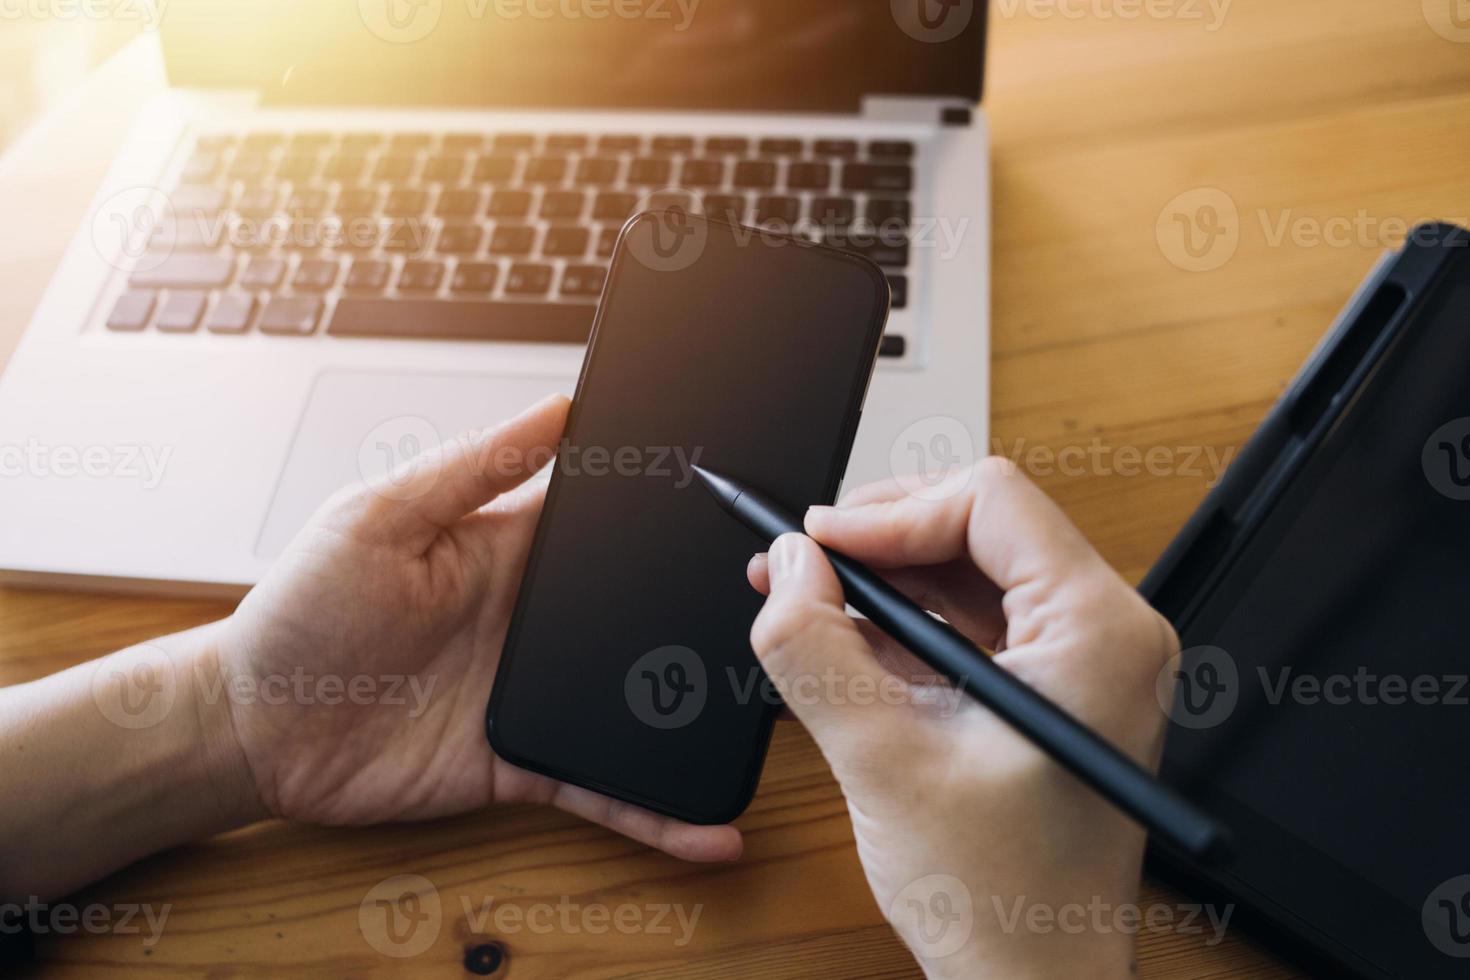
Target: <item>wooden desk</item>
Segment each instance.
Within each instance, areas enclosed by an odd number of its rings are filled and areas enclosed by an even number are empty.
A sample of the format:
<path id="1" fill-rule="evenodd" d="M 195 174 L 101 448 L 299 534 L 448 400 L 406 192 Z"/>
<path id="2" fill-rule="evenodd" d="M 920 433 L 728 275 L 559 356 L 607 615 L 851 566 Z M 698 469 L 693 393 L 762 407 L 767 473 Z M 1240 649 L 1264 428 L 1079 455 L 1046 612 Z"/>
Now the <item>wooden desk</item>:
<path id="1" fill-rule="evenodd" d="M 1470 158 L 1470 46 L 1438 35 L 1416 4 L 1360 0 L 1235 0 L 1215 30 L 1208 6 L 1180 2 L 1150 9 L 1201 11 L 1202 19 L 1101 17 L 1135 8 L 1126 0 L 995 0 L 987 101 L 994 129 L 994 435 L 1002 452 L 1073 453 L 1038 478 L 1124 574 L 1139 578 L 1207 489 L 1208 457 L 1241 446 L 1379 252 L 1420 217 L 1470 218 L 1464 162 Z M 57 976 L 462 976 L 465 948 L 499 937 L 509 957 L 496 977 L 896 977 L 917 975 L 871 901 L 854 857 L 842 802 L 810 740 L 791 725 L 778 734 L 757 802 L 741 823 L 748 836 L 748 858 L 732 867 L 690 868 L 544 810 L 501 810 L 423 826 L 337 831 L 268 824 L 153 859 L 87 891 L 79 901 L 173 903 L 164 939 L 150 951 L 134 936 L 81 936 L 41 942 L 42 959 Z M 125 644 L 228 614 L 228 605 L 0 591 L 0 684 L 36 677 Z M 679 949 L 670 935 L 474 934 L 460 902 L 557 903 L 563 895 L 582 905 L 666 902 L 704 907 L 693 941 Z M 358 904 L 379 880 L 405 871 L 430 877 L 444 902 L 443 930 L 429 951 L 411 960 L 381 957 L 359 933 Z M 1144 978 L 1256 978 L 1295 976 L 1233 931 L 1217 946 L 1198 935 L 1143 935 L 1138 944 Z M 1236 214 L 1222 213 L 1239 238 L 1232 258 L 1204 251 L 1208 271 L 1191 271 L 1168 202 L 1198 188 L 1219 188 Z M 1 308 L 3 336 L 18 332 L 16 295 L 38 296 L 42 262 L 0 255 L 10 301 Z M 1150 884 L 1143 901 L 1173 903 L 1182 899 Z M 86 195 L 59 193 L 79 219 Z M 1127 474 L 1154 449 L 1152 473 Z M 63 222 L 46 240 L 64 242 L 71 223 Z M 1204 197 L 1183 198 L 1185 218 Z"/>

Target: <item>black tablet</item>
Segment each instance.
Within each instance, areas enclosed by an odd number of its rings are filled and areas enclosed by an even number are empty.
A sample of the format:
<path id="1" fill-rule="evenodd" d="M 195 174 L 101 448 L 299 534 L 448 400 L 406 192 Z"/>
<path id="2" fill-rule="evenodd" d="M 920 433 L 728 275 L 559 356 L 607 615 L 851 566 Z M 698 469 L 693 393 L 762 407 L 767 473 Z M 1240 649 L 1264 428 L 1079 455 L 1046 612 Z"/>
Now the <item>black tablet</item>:
<path id="1" fill-rule="evenodd" d="M 1236 837 L 1235 860 L 1226 871 L 1205 871 L 1157 849 L 1151 859 L 1163 876 L 1239 906 L 1237 918 L 1317 967 L 1369 978 L 1470 977 L 1470 668 L 1470 233 L 1433 223 L 1416 229 L 1403 251 L 1380 264 L 1291 389 L 1146 580 L 1143 592 L 1179 629 L 1185 653 L 1161 678 L 1160 701 L 1172 720 L 1163 768 L 1167 780 L 1226 821 Z"/>

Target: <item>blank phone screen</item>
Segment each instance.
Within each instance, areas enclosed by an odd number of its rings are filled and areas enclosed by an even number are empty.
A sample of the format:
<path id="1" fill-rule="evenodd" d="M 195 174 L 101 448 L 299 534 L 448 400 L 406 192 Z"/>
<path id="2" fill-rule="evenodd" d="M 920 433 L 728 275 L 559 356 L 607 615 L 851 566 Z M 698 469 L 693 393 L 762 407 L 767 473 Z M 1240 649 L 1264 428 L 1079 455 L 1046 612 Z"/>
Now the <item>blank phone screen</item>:
<path id="1" fill-rule="evenodd" d="M 737 816 L 754 790 L 776 704 L 749 646 L 750 627 L 763 601 L 745 581 L 746 563 L 766 545 L 719 507 L 691 471 L 701 464 L 759 488 L 796 511 L 832 500 L 845 467 L 887 311 L 887 288 L 875 267 L 840 253 L 696 218 L 646 214 L 626 229 L 617 251 L 492 696 L 489 721 L 492 743 L 509 761 L 689 820 L 714 823 Z"/>

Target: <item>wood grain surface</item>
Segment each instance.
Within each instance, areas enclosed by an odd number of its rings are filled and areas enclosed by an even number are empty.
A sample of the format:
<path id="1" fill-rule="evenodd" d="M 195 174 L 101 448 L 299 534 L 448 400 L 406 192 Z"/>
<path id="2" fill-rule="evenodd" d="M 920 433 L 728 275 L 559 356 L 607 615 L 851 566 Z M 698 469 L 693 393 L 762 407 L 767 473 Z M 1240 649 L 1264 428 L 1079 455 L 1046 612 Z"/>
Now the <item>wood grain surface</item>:
<path id="1" fill-rule="evenodd" d="M 1241 446 L 1378 255 L 1420 218 L 1470 218 L 1470 31 L 1435 13 L 1437 0 L 1256 0 L 1138 3 L 1127 0 L 995 0 L 986 102 L 994 132 L 994 448 L 1018 458 L 1128 578 L 1138 580 L 1205 493 L 1219 462 Z M 471 948 L 516 980 L 632 977 L 905 977 L 918 975 L 871 900 L 854 854 L 842 800 L 809 738 L 791 724 L 778 733 L 757 801 L 740 823 L 748 837 L 747 859 L 725 867 L 691 868 L 549 811 L 509 808 L 421 826 L 339 831 L 268 823 L 157 857 L 84 891 L 77 903 L 170 905 L 162 941 L 148 947 L 136 933 L 41 938 L 36 976 L 99 976 L 459 977 Z M 135 641 L 228 615 L 229 605 L 0 589 L 0 685 L 31 679 Z M 1296 977 L 1233 929 L 1223 939 L 1175 930 L 1139 936 L 1140 975 L 1150 979 Z M 404 959 L 380 954 L 359 908 L 379 881 L 405 872 L 427 877 L 440 899 L 442 928 L 426 952 Z M 498 932 L 480 914 L 487 902 L 521 907 L 634 909 L 646 924 L 659 904 L 702 911 L 688 943 L 671 916 L 667 932 L 524 927 Z M 0 335 L 12 344 L 56 254 L 37 253 L 0 250 L 6 293 Z M 87 198 L 72 182 L 56 192 L 40 241 L 63 243 Z M 1143 901 L 1171 905 L 1187 900 L 1149 882 Z M 1193 256 L 1180 234 L 1195 231 Z M 5 785 L 4 794 L 45 791 Z"/>

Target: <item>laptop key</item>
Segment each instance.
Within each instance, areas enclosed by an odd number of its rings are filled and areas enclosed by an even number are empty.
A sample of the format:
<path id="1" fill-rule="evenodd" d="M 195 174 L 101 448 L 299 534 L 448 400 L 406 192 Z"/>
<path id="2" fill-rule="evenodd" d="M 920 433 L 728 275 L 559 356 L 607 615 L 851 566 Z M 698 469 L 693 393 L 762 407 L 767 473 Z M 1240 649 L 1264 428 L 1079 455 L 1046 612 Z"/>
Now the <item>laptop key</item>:
<path id="1" fill-rule="evenodd" d="M 443 136 L 442 149 L 447 153 L 453 153 L 476 152 L 482 149 L 484 145 L 484 136 L 474 133 L 450 133 Z"/>
<path id="2" fill-rule="evenodd" d="M 323 170 L 323 175 L 326 179 L 341 181 L 354 181 L 361 178 L 366 166 L 366 158 L 360 155 L 344 153 L 339 153 L 328 158 Z"/>
<path id="3" fill-rule="evenodd" d="M 425 219 L 409 217 L 393 219 L 382 242 L 382 248 L 387 251 L 418 256 L 427 253 L 432 228 Z"/>
<path id="4" fill-rule="evenodd" d="M 623 222 L 634 212 L 639 200 L 636 195 L 618 192 L 599 193 L 594 203 L 593 216 L 595 220 Z"/>
<path id="5" fill-rule="evenodd" d="M 559 152 L 563 153 L 576 152 L 583 152 L 587 148 L 589 140 L 585 134 L 558 133 L 549 135 L 546 139 L 545 148 L 550 152 Z"/>
<path id="6" fill-rule="evenodd" d="M 481 156 L 476 161 L 473 172 L 473 179 L 480 183 L 501 183 L 508 182 L 513 178 L 517 164 L 516 158 L 512 156 Z"/>
<path id="7" fill-rule="evenodd" d="M 323 301 L 319 296 L 311 295 L 273 296 L 267 304 L 259 325 L 261 332 L 274 335 L 304 336 L 314 332 L 322 313 Z"/>
<path id="8" fill-rule="evenodd" d="M 653 137 L 651 144 L 652 152 L 658 154 L 689 154 L 693 152 L 695 140 L 688 136 L 665 135 Z"/>
<path id="9" fill-rule="evenodd" d="M 511 154 L 521 151 L 529 151 L 535 147 L 535 137 L 531 134 L 508 133 L 496 135 L 493 141 L 494 152 L 498 154 Z"/>
<path id="10" fill-rule="evenodd" d="M 835 247 L 861 255 L 880 266 L 902 269 L 908 265 L 909 257 L 909 246 L 907 241 L 893 242 L 887 240 L 890 236 L 878 235 L 851 236 L 845 234 L 829 237 L 827 243 Z"/>
<path id="11" fill-rule="evenodd" d="M 811 202 L 811 219 L 825 231 L 838 231 L 848 228 L 856 217 L 856 202 L 850 198 L 832 197 L 818 197 Z"/>
<path id="12" fill-rule="evenodd" d="M 524 219 L 529 214 L 532 198 L 530 192 L 522 191 L 498 190 L 492 194 L 487 209 L 487 213 L 490 217 L 503 218 Z"/>
<path id="13" fill-rule="evenodd" d="M 170 291 L 160 310 L 155 325 L 158 330 L 170 332 L 189 332 L 195 330 L 198 326 L 208 300 L 209 293 L 197 290 Z"/>
<path id="14" fill-rule="evenodd" d="M 585 207 L 586 201 L 585 193 L 581 191 L 549 191 L 543 195 L 539 211 L 541 219 L 562 221 L 579 219 Z"/>
<path id="15" fill-rule="evenodd" d="M 221 162 L 220 154 L 213 151 L 205 150 L 195 153 L 185 165 L 181 174 L 181 180 L 186 183 L 203 183 L 211 180 L 219 173 Z"/>
<path id="16" fill-rule="evenodd" d="M 422 173 L 422 180 L 446 183 L 456 183 L 462 178 L 467 166 L 467 157 L 463 155 L 447 155 L 431 156 L 425 163 Z"/>
<path id="17" fill-rule="evenodd" d="M 759 151 L 763 155 L 800 155 L 803 151 L 803 143 L 801 139 L 781 138 L 769 138 L 760 140 Z"/>
<path id="18" fill-rule="evenodd" d="M 247 331 L 254 316 L 257 301 L 251 294 L 228 292 L 221 295 L 207 318 L 206 329 L 211 333 L 235 334 Z"/>
<path id="19" fill-rule="evenodd" d="M 390 149 L 396 152 L 410 152 L 428 147 L 433 141 L 432 135 L 424 132 L 400 132 L 390 135 Z"/>
<path id="20" fill-rule="evenodd" d="M 156 294 L 150 290 L 130 290 L 120 295 L 106 322 L 107 329 L 118 331 L 138 331 L 143 329 L 149 321 L 156 301 Z"/>
<path id="21" fill-rule="evenodd" d="M 301 262 L 292 279 L 292 286 L 295 290 L 309 292 L 325 292 L 335 284 L 339 270 L 339 266 L 336 260 L 324 259 L 309 259 Z"/>
<path id="22" fill-rule="evenodd" d="M 739 188 L 766 189 L 774 187 L 776 182 L 777 170 L 775 164 L 768 161 L 741 161 L 735 168 L 734 185 Z"/>
<path id="23" fill-rule="evenodd" d="M 596 249 L 596 255 L 601 258 L 610 258 L 614 251 L 620 232 L 620 228 L 616 226 L 608 226 L 601 229 L 598 234 Z"/>
<path id="24" fill-rule="evenodd" d="M 269 161 L 264 153 L 242 150 L 229 167 L 229 176 L 244 180 L 252 180 L 261 178 L 267 175 L 269 168 Z"/>
<path id="25" fill-rule="evenodd" d="M 382 145 L 382 136 L 375 132 L 357 132 L 344 135 L 339 143 L 343 154 L 361 155 L 371 151 Z"/>
<path id="26" fill-rule="evenodd" d="M 169 209 L 175 214 L 206 214 L 211 215 L 216 214 L 224 208 L 227 196 L 226 189 L 214 186 L 185 184 L 176 189 L 168 198 Z"/>
<path id="27" fill-rule="evenodd" d="M 246 188 L 234 202 L 234 210 L 241 215 L 256 217 L 268 215 L 275 211 L 277 196 L 275 188 Z"/>
<path id="28" fill-rule="evenodd" d="M 348 290 L 362 292 L 380 292 L 386 288 L 392 269 L 391 263 L 377 260 L 354 260 L 350 267 L 343 286 Z"/>
<path id="29" fill-rule="evenodd" d="M 615 134 L 601 137 L 598 143 L 598 152 L 605 154 L 609 153 L 636 152 L 641 148 L 642 142 L 641 138 L 635 135 Z"/>
<path id="30" fill-rule="evenodd" d="M 527 161 L 523 177 L 524 181 L 528 183 L 559 183 L 565 178 L 568 167 L 568 162 L 565 158 L 555 157 L 536 157 Z"/>
<path id="31" fill-rule="evenodd" d="M 549 265 L 530 263 L 515 263 L 510 269 L 506 279 L 505 289 L 508 294 L 525 295 L 545 295 L 550 289 L 555 268 Z"/>
<path id="32" fill-rule="evenodd" d="M 373 187 L 344 187 L 339 194 L 335 206 L 335 213 L 347 219 L 369 216 L 377 213 L 380 199 L 380 191 Z"/>
<path id="33" fill-rule="evenodd" d="M 414 261 L 405 263 L 397 284 L 399 290 L 405 292 L 434 292 L 438 290 L 443 281 L 445 270 L 444 263 L 429 261 Z"/>
<path id="34" fill-rule="evenodd" d="M 885 335 L 880 344 L 880 357 L 887 358 L 902 358 L 906 352 L 907 346 L 905 337 L 897 335 Z"/>
<path id="35" fill-rule="evenodd" d="M 896 140 L 886 140 L 884 141 L 873 141 L 868 144 L 868 153 L 871 158 L 909 159 L 913 157 L 915 149 L 913 142 Z"/>
<path id="36" fill-rule="evenodd" d="M 887 278 L 890 286 L 891 296 L 891 308 L 897 310 L 906 308 L 908 301 L 908 278 L 903 275 L 890 274 Z"/>
<path id="37" fill-rule="evenodd" d="M 484 238 L 484 230 L 480 225 L 467 222 L 445 223 L 440 233 L 436 248 L 439 252 L 449 254 L 473 254 L 479 251 Z"/>
<path id="38" fill-rule="evenodd" d="M 758 199 L 756 211 L 756 223 L 763 225 L 777 225 L 788 228 L 796 223 L 801 213 L 801 201 L 797 198 L 778 196 L 765 196 Z"/>
<path id="39" fill-rule="evenodd" d="M 279 145 L 284 141 L 284 137 L 281 133 L 265 131 L 259 131 L 246 134 L 241 143 L 243 149 L 259 152 L 268 152 Z"/>
<path id="40" fill-rule="evenodd" d="M 387 154 L 380 158 L 374 169 L 374 179 L 381 181 L 403 181 L 408 179 L 414 171 L 417 162 L 415 157 L 401 154 Z"/>
<path id="41" fill-rule="evenodd" d="M 465 217 L 477 215 L 480 209 L 481 191 L 472 189 L 455 189 L 444 191 L 439 197 L 437 211 L 439 215 L 447 217 Z"/>
<path id="42" fill-rule="evenodd" d="M 626 181 L 631 184 L 652 185 L 664 185 L 668 183 L 672 169 L 671 161 L 667 159 L 647 158 L 637 158 L 630 163 Z"/>
<path id="43" fill-rule="evenodd" d="M 749 148 L 749 140 L 742 137 L 711 137 L 705 141 L 705 152 L 711 154 L 720 154 L 743 155 L 747 153 Z"/>
<path id="44" fill-rule="evenodd" d="M 793 189 L 825 190 L 830 186 L 832 168 L 827 163 L 801 162 L 793 162 L 788 169 L 787 186 Z"/>
<path id="45" fill-rule="evenodd" d="M 615 158 L 597 157 L 588 157 L 580 160 L 575 176 L 575 181 L 580 184 L 596 186 L 610 184 L 616 182 L 621 161 Z"/>
<path id="46" fill-rule="evenodd" d="M 176 254 L 168 257 L 156 265 L 149 263 L 151 267 L 137 270 L 130 276 L 130 285 L 142 288 L 194 288 L 205 289 L 226 285 L 230 280 L 234 270 L 234 259 L 230 257 L 202 254 Z"/>
<path id="47" fill-rule="evenodd" d="M 347 296 L 339 301 L 326 332 L 335 336 L 563 343 L 586 344 L 597 307 L 589 303 L 509 302 L 466 300 L 360 298 Z"/>
<path id="48" fill-rule="evenodd" d="M 683 166 L 680 180 L 685 186 L 696 187 L 712 187 L 721 185 L 724 180 L 726 165 L 724 160 L 712 159 L 688 159 Z"/>
<path id="49" fill-rule="evenodd" d="M 454 293 L 488 293 L 494 290 L 499 277 L 499 267 L 492 263 L 460 263 L 456 269 L 450 287 Z"/>
<path id="50" fill-rule="evenodd" d="M 744 197 L 736 195 L 707 195 L 703 201 L 704 212 L 712 218 L 732 223 L 740 223 L 745 220 L 746 204 Z"/>
<path id="51" fill-rule="evenodd" d="M 912 191 L 913 181 L 912 168 L 906 164 L 864 164 L 850 163 L 843 169 L 842 184 L 844 190 L 904 192 Z"/>
<path id="52" fill-rule="evenodd" d="M 428 194 L 424 190 L 404 188 L 395 188 L 389 192 L 382 211 L 386 215 L 396 217 L 407 217 L 421 214 L 426 211 L 428 203 Z"/>
<path id="53" fill-rule="evenodd" d="M 563 296 L 584 297 L 594 297 L 601 294 L 606 277 L 606 270 L 603 266 L 569 265 L 563 272 L 560 291 Z"/>
<path id="54" fill-rule="evenodd" d="M 240 286 L 249 289 L 275 289 L 281 284 L 287 265 L 286 259 L 272 257 L 258 256 L 253 257 L 239 281 Z"/>
<path id="55" fill-rule="evenodd" d="M 909 200 L 900 198 L 875 198 L 869 199 L 865 213 L 869 222 L 881 229 L 889 229 L 894 228 L 906 230 L 910 224 L 912 207 Z"/>
<path id="56" fill-rule="evenodd" d="M 495 254 L 514 255 L 529 255 L 534 247 L 536 230 L 533 226 L 501 224 L 496 227 L 490 243 L 490 251 Z"/>
<path id="57" fill-rule="evenodd" d="M 591 232 L 588 228 L 579 226 L 564 226 L 549 228 L 542 245 L 542 254 L 552 257 L 573 257 L 585 255 L 590 243 Z"/>
<path id="58" fill-rule="evenodd" d="M 330 195 L 326 188 L 295 188 L 287 205 L 288 212 L 305 217 L 319 216 L 327 212 Z"/>
<path id="59" fill-rule="evenodd" d="M 304 131 L 293 134 L 290 141 L 290 145 L 293 152 L 301 152 L 308 153 L 320 150 L 333 143 L 333 137 L 330 133 L 318 131 Z"/>
<path id="60" fill-rule="evenodd" d="M 276 173 L 279 179 L 297 181 L 310 179 L 315 176 L 320 166 L 320 161 L 316 154 L 297 153 L 289 155 L 283 158 L 278 165 Z"/>
<path id="61" fill-rule="evenodd" d="M 816 140 L 813 149 L 814 154 L 822 156 L 844 157 L 851 157 L 856 155 L 858 147 L 857 142 L 853 140 L 832 139 Z"/>

